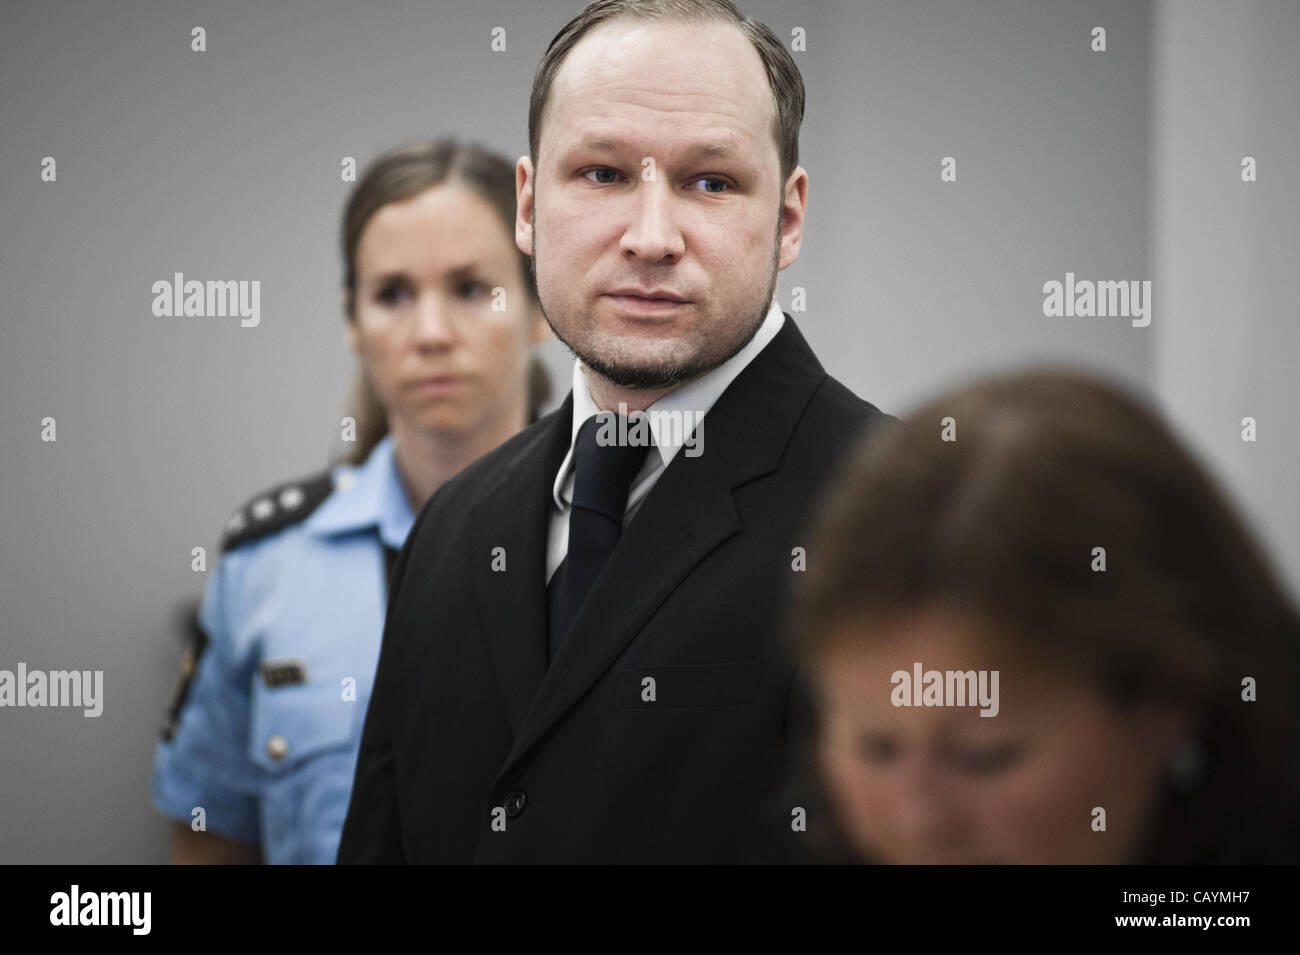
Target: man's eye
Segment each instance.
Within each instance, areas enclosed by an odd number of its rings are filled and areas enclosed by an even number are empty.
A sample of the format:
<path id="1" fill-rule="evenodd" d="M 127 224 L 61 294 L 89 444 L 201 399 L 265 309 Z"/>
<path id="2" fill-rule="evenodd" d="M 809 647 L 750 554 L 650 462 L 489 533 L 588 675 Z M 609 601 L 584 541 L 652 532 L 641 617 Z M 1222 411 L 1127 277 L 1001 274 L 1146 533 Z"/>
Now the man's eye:
<path id="1" fill-rule="evenodd" d="M 1024 755 L 1026 748 L 1022 742 L 1014 741 L 993 745 L 973 747 L 967 746 L 952 746 L 946 754 L 949 762 L 958 769 L 976 775 L 992 775 L 1013 768 Z"/>
<path id="2" fill-rule="evenodd" d="M 714 194 L 718 194 L 730 188 L 730 184 L 725 180 L 714 177 L 703 177 L 692 182 L 692 185 L 702 182 L 711 184 L 721 188 L 706 187 L 703 191 Z"/>
<path id="3" fill-rule="evenodd" d="M 588 170 L 582 175 L 590 181 L 594 181 L 588 178 L 594 174 L 598 176 L 607 176 L 610 178 L 603 178 L 596 180 L 598 184 L 610 184 L 617 180 L 618 172 L 608 167 L 599 167 L 597 168 Z"/>
<path id="4" fill-rule="evenodd" d="M 461 298 L 469 300 L 475 299 L 490 291 L 486 283 L 478 280 L 464 280 L 457 286 L 457 293 Z"/>

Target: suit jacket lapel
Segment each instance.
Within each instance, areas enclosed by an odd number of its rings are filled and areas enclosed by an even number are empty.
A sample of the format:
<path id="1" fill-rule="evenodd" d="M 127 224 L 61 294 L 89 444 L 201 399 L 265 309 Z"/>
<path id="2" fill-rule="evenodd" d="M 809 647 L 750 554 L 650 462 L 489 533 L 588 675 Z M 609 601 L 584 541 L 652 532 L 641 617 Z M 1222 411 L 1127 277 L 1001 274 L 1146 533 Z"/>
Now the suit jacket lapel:
<path id="1" fill-rule="evenodd" d="M 701 453 L 692 459 L 680 451 L 641 506 L 601 572 L 550 667 L 545 671 L 502 772 L 502 776 L 607 670 L 692 569 L 717 546 L 743 528 L 732 495 L 740 485 L 776 470 L 794 427 L 826 373 L 788 315 L 780 333 L 732 383 L 705 417 Z M 546 654 L 544 593 L 540 601 L 526 609 L 538 619 L 528 625 L 528 639 L 539 641 L 527 649 L 530 659 Z M 567 447 L 567 441 L 550 469 L 547 489 Z"/>
<path id="2" fill-rule="evenodd" d="M 465 557 L 470 563 L 490 657 L 516 738 L 521 732 L 526 714 L 547 669 L 546 557 L 553 506 L 551 493 L 554 477 L 568 449 L 571 438 L 572 397 L 571 393 L 545 428 L 523 446 L 471 507 L 472 553 Z M 505 571 L 489 569 L 495 547 L 504 548 Z"/>

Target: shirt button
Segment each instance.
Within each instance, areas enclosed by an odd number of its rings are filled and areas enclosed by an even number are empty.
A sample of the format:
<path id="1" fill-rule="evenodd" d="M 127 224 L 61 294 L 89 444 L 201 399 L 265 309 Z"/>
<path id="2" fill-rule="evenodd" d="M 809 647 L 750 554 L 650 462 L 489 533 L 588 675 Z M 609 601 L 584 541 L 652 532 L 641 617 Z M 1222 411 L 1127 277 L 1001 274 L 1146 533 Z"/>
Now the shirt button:
<path id="1" fill-rule="evenodd" d="M 521 791 L 514 791 L 508 795 L 505 801 L 505 807 L 508 819 L 514 819 L 521 815 L 524 809 L 526 802 L 526 794 Z"/>
<path id="2" fill-rule="evenodd" d="M 284 759 L 288 752 L 289 748 L 288 741 L 282 736 L 277 734 L 270 737 L 267 742 L 267 754 L 271 760 L 278 762 Z"/>

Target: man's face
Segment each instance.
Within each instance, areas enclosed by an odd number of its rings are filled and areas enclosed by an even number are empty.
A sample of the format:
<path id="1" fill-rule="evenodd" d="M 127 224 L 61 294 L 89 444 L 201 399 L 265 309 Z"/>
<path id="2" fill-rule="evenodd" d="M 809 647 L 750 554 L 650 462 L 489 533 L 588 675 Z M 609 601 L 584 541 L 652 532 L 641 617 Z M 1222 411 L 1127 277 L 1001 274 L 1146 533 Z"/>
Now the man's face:
<path id="1" fill-rule="evenodd" d="M 533 259 L 542 307 L 555 332 L 588 367 L 624 389 L 666 388 L 706 372 L 735 354 L 756 333 L 774 293 L 776 273 L 798 257 L 807 177 L 801 168 L 783 185 L 774 133 L 775 106 L 762 62 L 749 40 L 731 25 L 662 23 L 619 19 L 596 28 L 576 44 L 557 73 L 543 122 L 536 171 L 527 156 L 519 161 L 517 243 Z"/>

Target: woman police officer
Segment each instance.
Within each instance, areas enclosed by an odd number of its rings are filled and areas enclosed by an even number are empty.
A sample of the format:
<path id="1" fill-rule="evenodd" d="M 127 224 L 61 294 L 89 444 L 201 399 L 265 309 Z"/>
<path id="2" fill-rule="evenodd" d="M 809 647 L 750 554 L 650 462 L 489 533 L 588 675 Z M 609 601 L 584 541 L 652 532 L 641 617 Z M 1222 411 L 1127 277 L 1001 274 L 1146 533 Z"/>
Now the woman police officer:
<path id="1" fill-rule="evenodd" d="M 361 361 L 358 450 L 338 468 L 258 494 L 232 517 L 200 610 L 195 645 L 187 652 L 156 755 L 151 791 L 156 808 L 176 820 L 172 859 L 178 862 L 332 863 L 336 857 L 384 622 L 387 571 L 422 505 L 443 482 L 534 420 L 547 390 L 545 373 L 531 352 L 548 334 L 526 258 L 514 245 L 514 165 L 481 149 L 445 140 L 399 148 L 370 165 L 349 199 L 343 223 L 345 339 Z"/>

